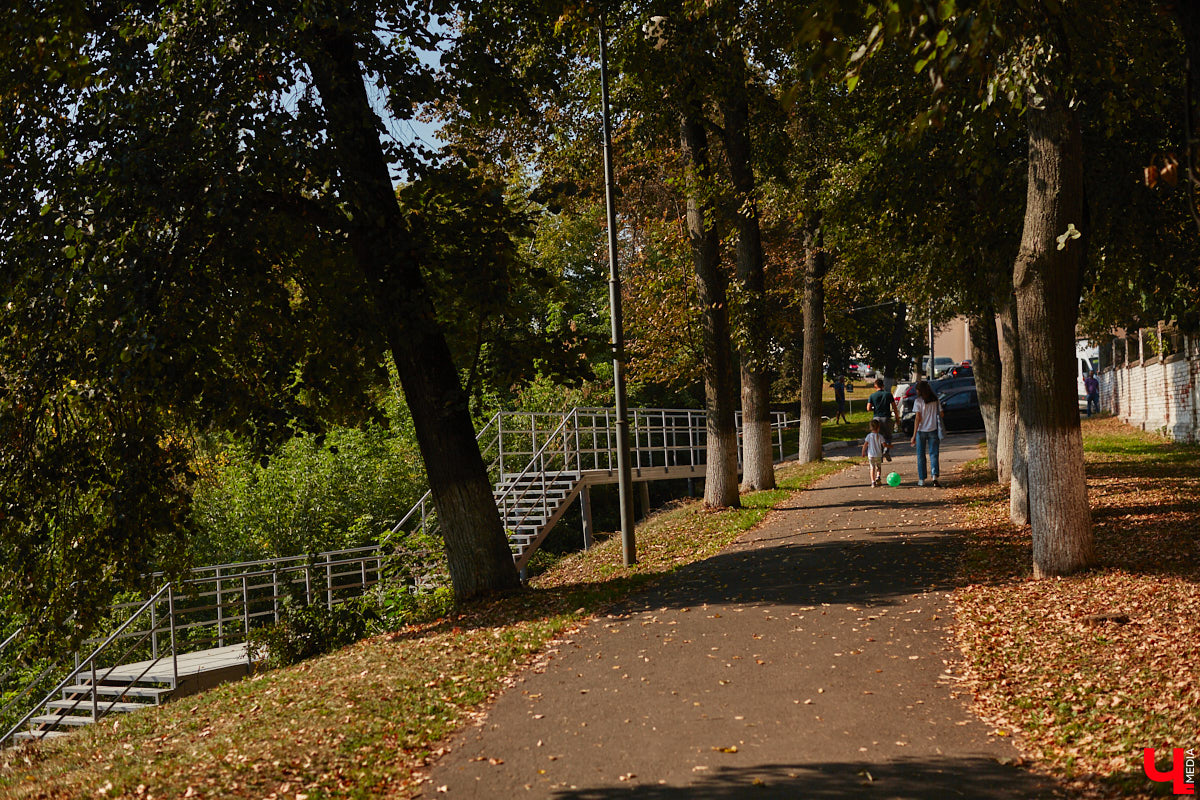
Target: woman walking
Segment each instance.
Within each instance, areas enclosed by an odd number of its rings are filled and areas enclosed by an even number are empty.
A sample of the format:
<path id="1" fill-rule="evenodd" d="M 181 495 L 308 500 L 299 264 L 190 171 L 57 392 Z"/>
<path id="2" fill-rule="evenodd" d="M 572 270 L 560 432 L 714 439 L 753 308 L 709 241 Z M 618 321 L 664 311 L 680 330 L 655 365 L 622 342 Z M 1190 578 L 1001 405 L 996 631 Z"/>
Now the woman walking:
<path id="1" fill-rule="evenodd" d="M 915 415 L 912 443 L 916 445 L 917 457 L 918 486 L 924 486 L 927 474 L 926 467 L 926 452 L 928 452 L 932 478 L 931 485 L 939 488 L 939 457 L 940 445 L 939 424 L 942 411 L 940 404 L 929 383 L 923 380 L 916 384 L 917 399 L 914 404 Z"/>

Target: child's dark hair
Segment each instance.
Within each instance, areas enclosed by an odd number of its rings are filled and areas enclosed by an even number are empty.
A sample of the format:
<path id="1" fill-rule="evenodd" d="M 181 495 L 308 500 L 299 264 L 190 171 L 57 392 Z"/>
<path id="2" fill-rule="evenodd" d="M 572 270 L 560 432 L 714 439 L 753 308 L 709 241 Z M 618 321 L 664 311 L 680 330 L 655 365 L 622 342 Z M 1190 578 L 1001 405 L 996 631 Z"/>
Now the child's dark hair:
<path id="1" fill-rule="evenodd" d="M 881 423 L 879 418 L 872 418 L 869 423 L 870 431 L 878 433 L 881 429 Z"/>

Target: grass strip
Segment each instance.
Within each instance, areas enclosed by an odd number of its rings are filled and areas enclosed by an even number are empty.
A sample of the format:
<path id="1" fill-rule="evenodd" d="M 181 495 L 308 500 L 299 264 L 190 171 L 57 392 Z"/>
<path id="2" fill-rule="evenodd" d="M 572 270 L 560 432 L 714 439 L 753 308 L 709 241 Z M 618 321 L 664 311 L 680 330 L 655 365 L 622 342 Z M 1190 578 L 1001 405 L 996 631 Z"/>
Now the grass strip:
<path id="1" fill-rule="evenodd" d="M 1099 567 L 1077 576 L 1036 581 L 1031 578 L 1032 547 L 1028 530 L 1009 523 L 1007 493 L 981 461 L 969 466 L 954 499 L 972 531 L 963 566 L 967 585 L 956 591 L 957 636 L 973 681 L 978 710 L 1003 733 L 1016 734 L 1022 751 L 1071 785 L 1080 797 L 1159 797 L 1170 794 L 1168 785 L 1149 782 L 1142 769 L 1143 747 L 1158 748 L 1160 769 L 1168 767 L 1172 747 L 1200 747 L 1200 557 L 1196 546 L 1200 525 L 1200 447 L 1175 444 L 1108 418 L 1083 421 L 1086 467 Z"/>
<path id="2" fill-rule="evenodd" d="M 780 489 L 742 495 L 743 508 L 709 513 L 692 500 L 651 516 L 638 530 L 639 564 L 622 566 L 619 536 L 609 536 L 589 551 L 560 560 L 518 594 L 461 609 L 452 616 L 367 639 L 343 650 L 287 668 L 268 672 L 154 709 L 112 718 L 63 738 L 0 753 L 0 796 L 7 798 L 263 798 L 307 800 L 412 796 L 422 777 L 422 768 L 441 752 L 438 743 L 477 714 L 515 672 L 554 637 L 648 583 L 684 565 L 712 556 L 760 521 L 775 504 L 850 462 L 782 466 L 777 473 Z"/>

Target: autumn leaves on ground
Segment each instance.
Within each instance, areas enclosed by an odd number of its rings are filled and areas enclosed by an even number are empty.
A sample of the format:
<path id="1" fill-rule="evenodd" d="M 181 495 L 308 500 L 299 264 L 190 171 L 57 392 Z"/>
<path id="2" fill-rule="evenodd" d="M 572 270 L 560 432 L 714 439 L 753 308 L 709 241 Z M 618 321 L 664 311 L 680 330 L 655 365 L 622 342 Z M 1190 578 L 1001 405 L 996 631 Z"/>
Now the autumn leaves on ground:
<path id="1" fill-rule="evenodd" d="M 465 721 L 550 639 L 608 604 L 676 567 L 714 554 L 763 517 L 770 507 L 841 465 L 827 463 L 782 469 L 782 490 L 744 496 L 745 510 L 705 513 L 686 503 L 660 513 L 639 529 L 640 564 L 630 570 L 620 565 L 620 542 L 612 537 L 588 553 L 563 559 L 534 581 L 531 591 L 420 626 L 378 636 L 326 657 L 272 672 L 158 709 L 125 717 L 56 742 L 0 754 L 0 796 L 23 798 L 129 797 L 286 798 L 407 797 L 442 738 Z M 978 466 L 968 469 L 951 496 L 971 534 L 957 598 L 958 636 L 976 696 L 976 710 L 1014 738 L 1035 768 L 1074 782 L 1073 794 L 1151 795 L 1150 785 L 1140 772 L 1142 747 L 1200 746 L 1200 568 L 1195 531 L 1200 530 L 1200 449 L 1169 444 L 1108 419 L 1084 422 L 1090 492 L 1101 566 L 1084 576 L 1052 581 L 1030 581 L 1028 533 L 1008 524 L 1005 492 Z"/>
<path id="2" fill-rule="evenodd" d="M 968 584 L 957 592 L 957 635 L 975 685 L 977 711 L 1018 736 L 1018 746 L 1042 768 L 1073 781 L 1075 792 L 1160 797 L 1170 789 L 1163 783 L 1150 790 L 1142 768 L 1143 747 L 1158 748 L 1160 768 L 1168 768 L 1171 747 L 1200 747 L 1200 447 L 1172 444 L 1108 418 L 1083 422 L 1090 500 L 1100 567 L 1084 575 L 1056 580 L 1031 581 L 1031 548 L 1027 532 L 1008 523 L 1007 495 L 981 467 L 968 471 L 956 498 L 971 529 L 972 546 L 963 571 Z"/>

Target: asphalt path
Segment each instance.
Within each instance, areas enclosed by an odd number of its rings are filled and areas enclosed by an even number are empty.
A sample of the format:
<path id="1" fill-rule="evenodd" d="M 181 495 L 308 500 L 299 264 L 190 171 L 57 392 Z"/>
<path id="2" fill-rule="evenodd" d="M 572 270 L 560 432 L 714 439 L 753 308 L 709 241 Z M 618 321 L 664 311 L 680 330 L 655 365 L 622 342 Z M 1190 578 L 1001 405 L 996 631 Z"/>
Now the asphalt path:
<path id="1" fill-rule="evenodd" d="M 902 486 L 870 488 L 865 465 L 844 471 L 793 497 L 721 554 L 677 571 L 604 617 L 595 618 L 557 642 L 495 701 L 478 724 L 454 736 L 446 753 L 432 768 L 423 797 L 478 798 L 729 798 L 1037 798 L 1054 796 L 1054 786 L 1021 766 L 1011 742 L 972 714 L 960 685 L 959 656 L 950 639 L 953 612 L 948 599 L 962 542 L 941 489 L 915 486 L 915 461 L 905 441 L 891 466 L 906 479 Z M 977 455 L 978 434 L 960 434 L 943 441 L 942 483 L 952 483 L 958 464 Z"/>

